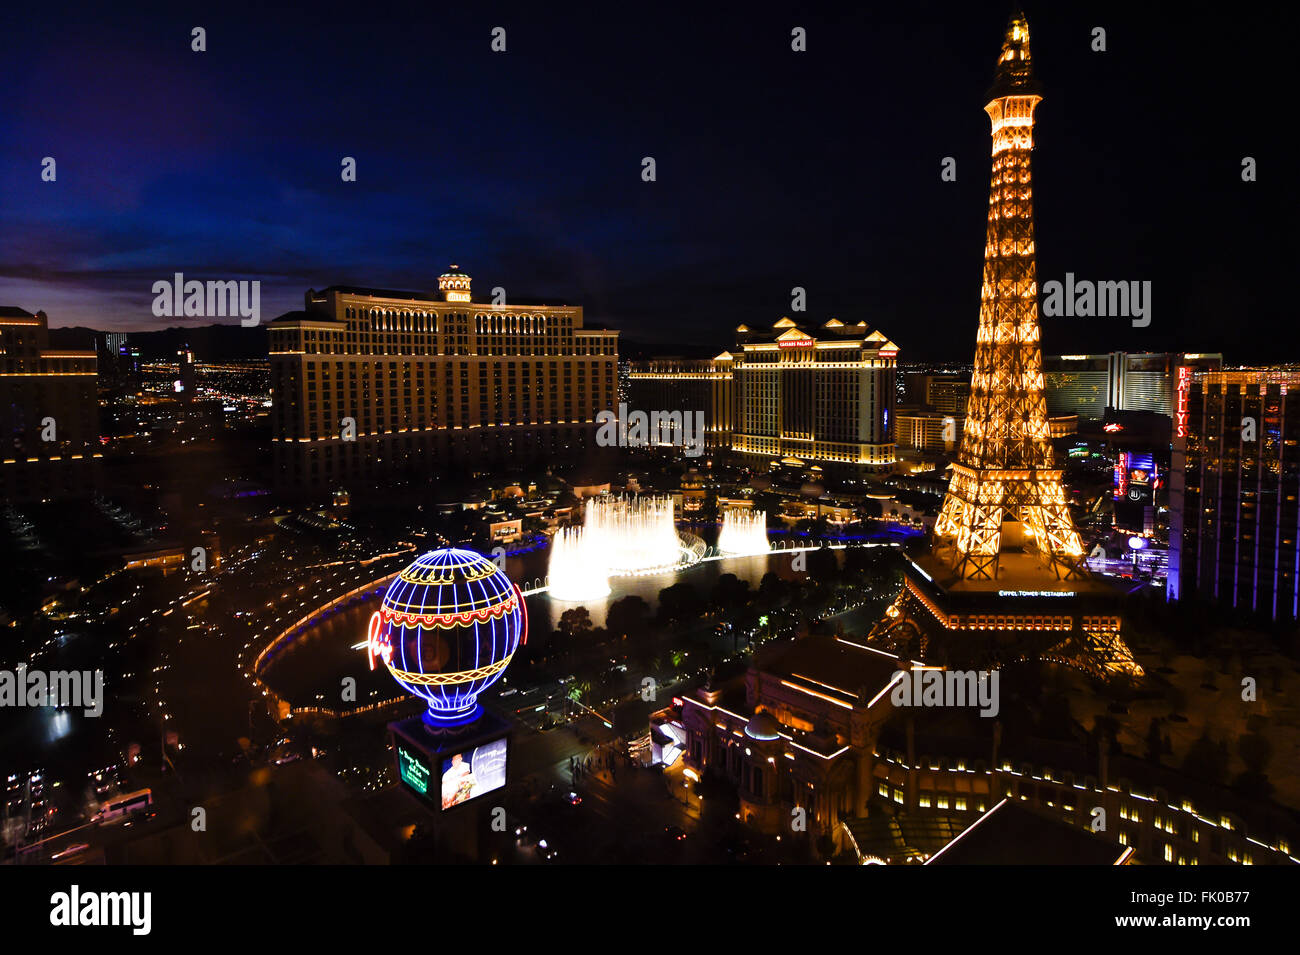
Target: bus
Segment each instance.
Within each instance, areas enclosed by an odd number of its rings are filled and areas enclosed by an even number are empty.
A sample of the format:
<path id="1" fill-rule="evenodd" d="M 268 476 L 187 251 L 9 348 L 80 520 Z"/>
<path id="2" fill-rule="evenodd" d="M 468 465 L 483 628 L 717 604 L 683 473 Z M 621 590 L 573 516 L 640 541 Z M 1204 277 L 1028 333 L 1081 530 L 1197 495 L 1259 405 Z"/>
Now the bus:
<path id="1" fill-rule="evenodd" d="M 151 789 L 146 788 L 138 791 L 115 797 L 104 803 L 97 816 L 97 821 L 101 823 L 107 822 L 124 817 L 146 808 L 152 804 L 152 796 Z"/>

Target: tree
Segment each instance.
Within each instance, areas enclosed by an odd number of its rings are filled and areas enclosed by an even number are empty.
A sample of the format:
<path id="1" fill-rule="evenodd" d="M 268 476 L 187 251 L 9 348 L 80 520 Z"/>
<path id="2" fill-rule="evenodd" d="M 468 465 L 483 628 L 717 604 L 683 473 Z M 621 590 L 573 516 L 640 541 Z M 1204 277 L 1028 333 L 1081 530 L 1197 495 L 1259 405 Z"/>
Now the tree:
<path id="1" fill-rule="evenodd" d="M 1120 725 L 1118 720 L 1107 714 L 1098 714 L 1094 719 L 1094 724 L 1092 732 L 1092 737 L 1098 746 L 1106 745 L 1110 754 L 1117 755 L 1123 752 L 1118 740 Z"/>
<path id="2" fill-rule="evenodd" d="M 580 606 L 563 611 L 557 628 L 568 637 L 573 638 L 582 636 L 593 630 L 593 624 L 589 611 L 584 607 Z"/>
<path id="3" fill-rule="evenodd" d="M 1269 798 L 1274 788 L 1265 771 L 1272 754 L 1272 745 L 1266 737 L 1258 733 L 1247 733 L 1238 740 L 1238 752 L 1247 768 L 1237 776 L 1234 784 L 1236 788 L 1248 795 L 1259 798 Z"/>
<path id="4" fill-rule="evenodd" d="M 686 582 L 679 582 L 661 590 L 659 594 L 659 616 L 661 620 L 675 624 L 679 624 L 689 619 L 699 616 L 703 609 L 702 601 L 694 588 Z"/>
<path id="5" fill-rule="evenodd" d="M 1242 736 L 1238 742 L 1238 752 L 1248 771 L 1263 775 L 1272 756 L 1273 748 L 1268 738 L 1256 732 L 1252 732 Z"/>
<path id="6" fill-rule="evenodd" d="M 1149 726 L 1147 736 L 1147 759 L 1158 764 L 1164 747 L 1158 718 L 1152 717 Z"/>
<path id="7" fill-rule="evenodd" d="M 721 609 L 734 609 L 742 606 L 750 599 L 750 594 L 748 582 L 741 580 L 733 573 L 725 573 L 718 578 L 713 591 L 713 602 Z"/>
<path id="8" fill-rule="evenodd" d="M 810 579 L 820 584 L 833 584 L 839 577 L 839 566 L 835 553 L 827 547 L 822 547 L 808 554 L 808 571 Z"/>
<path id="9" fill-rule="evenodd" d="M 627 595 L 613 602 L 608 610 L 606 625 L 609 632 L 618 638 L 645 632 L 650 612 L 650 605 L 639 595 Z"/>
<path id="10" fill-rule="evenodd" d="M 1189 776 L 1218 785 L 1224 784 L 1227 773 L 1227 755 L 1223 748 L 1214 742 L 1206 730 L 1189 748 L 1183 763 L 1182 770 Z"/>
<path id="11" fill-rule="evenodd" d="M 790 592 L 789 586 L 777 573 L 769 571 L 762 576 L 759 587 L 759 595 L 765 607 L 772 609 L 784 605 L 789 602 Z"/>

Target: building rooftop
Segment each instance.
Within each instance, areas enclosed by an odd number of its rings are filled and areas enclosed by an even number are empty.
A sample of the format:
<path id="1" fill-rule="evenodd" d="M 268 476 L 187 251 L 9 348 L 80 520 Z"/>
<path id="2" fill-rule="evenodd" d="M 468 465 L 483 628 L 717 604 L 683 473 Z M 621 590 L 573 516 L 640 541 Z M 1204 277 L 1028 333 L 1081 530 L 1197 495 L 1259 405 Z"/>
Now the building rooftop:
<path id="1" fill-rule="evenodd" d="M 863 341 L 874 343 L 879 347 L 894 347 L 883 333 L 872 329 L 865 322 L 845 323 L 834 319 L 824 323 L 808 320 L 795 321 L 785 316 L 769 328 L 752 328 L 743 324 L 736 329 L 737 339 L 741 344 L 771 343 L 783 339 L 790 340 L 804 338 L 823 340 Z"/>
<path id="2" fill-rule="evenodd" d="M 1038 813 L 1004 798 L 929 859 L 928 865 L 1116 865 L 1127 859 L 1132 851 L 1108 841 L 1105 836 Z"/>
<path id="3" fill-rule="evenodd" d="M 959 835 L 966 825 L 966 819 L 946 816 L 915 816 L 904 813 L 893 815 L 878 813 L 871 816 L 845 820 L 843 824 L 851 838 L 852 844 L 861 862 L 893 864 L 922 861 L 933 855 Z"/>
<path id="4" fill-rule="evenodd" d="M 1060 579 L 1033 554 L 1012 550 L 999 553 L 999 565 L 996 579 L 961 579 L 953 568 L 932 552 L 916 557 L 913 562 L 934 583 L 948 593 L 962 593 L 1010 596 L 1029 596 L 1035 594 L 1074 594 L 1100 597 L 1117 595 L 1119 591 L 1109 580 L 1090 576 L 1067 580 Z"/>
<path id="5" fill-rule="evenodd" d="M 836 637 L 809 636 L 775 648 L 769 654 L 759 654 L 753 665 L 762 673 L 779 677 L 809 692 L 846 706 L 866 706 L 885 688 L 899 667 L 895 656 Z"/>
<path id="6" fill-rule="evenodd" d="M 321 290 L 310 290 L 308 296 L 334 293 L 417 302 L 448 303 L 442 291 L 418 291 L 385 289 L 346 285 L 333 285 Z M 510 297 L 504 305 L 496 306 L 489 302 L 460 302 L 454 304 L 471 305 L 482 308 L 539 307 L 571 307 L 562 302 L 546 301 L 539 299 Z"/>

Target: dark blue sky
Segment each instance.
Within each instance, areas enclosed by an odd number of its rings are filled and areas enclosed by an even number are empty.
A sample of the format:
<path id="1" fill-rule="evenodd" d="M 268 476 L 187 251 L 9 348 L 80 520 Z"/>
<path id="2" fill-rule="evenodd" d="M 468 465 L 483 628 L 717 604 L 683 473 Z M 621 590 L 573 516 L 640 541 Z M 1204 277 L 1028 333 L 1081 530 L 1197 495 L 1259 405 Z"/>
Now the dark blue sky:
<path id="1" fill-rule="evenodd" d="M 970 356 L 976 327 L 989 161 L 988 121 L 982 110 L 1010 4 L 848 4 L 842 11 L 740 5 L 718 14 L 697 6 L 613 5 L 593 14 L 553 4 L 485 9 L 315 5 L 292 11 L 217 3 L 200 12 L 28 6 L 0 14 L 7 80 L 0 120 L 0 303 L 49 312 L 52 324 L 143 330 L 177 323 L 151 316 L 152 282 L 171 277 L 261 279 L 264 319 L 301 305 L 304 289 L 338 283 L 428 289 L 452 260 L 474 276 L 479 295 L 500 284 L 512 297 L 572 302 L 632 339 L 728 348 L 736 323 L 769 324 L 788 312 L 791 286 L 807 288 L 810 318 L 865 319 L 901 344 L 904 358 Z M 1121 4 L 1027 4 L 1036 69 L 1044 86 L 1034 165 L 1040 283 L 1073 270 L 1080 278 L 1153 280 L 1153 324 L 1140 330 L 1119 319 L 1045 319 L 1044 348 L 1050 352 L 1121 348 L 1225 349 L 1235 359 L 1291 357 L 1296 198 L 1294 155 L 1283 151 L 1295 58 L 1283 48 L 1292 28 L 1255 9 L 1193 13 L 1161 3 L 1137 14 Z M 808 53 L 790 52 L 790 29 L 808 28 Z M 1260 182 L 1241 183 L 1240 161 L 1257 157 Z M 40 182 L 41 157 L 57 158 L 58 182 Z M 207 53 L 190 51 L 190 28 L 207 28 Z M 1106 27 L 1108 52 L 1089 50 L 1091 27 Z M 341 157 L 357 158 L 358 182 L 340 181 Z M 941 157 L 957 159 L 958 182 L 940 182 Z M 641 157 L 657 159 L 658 182 L 641 182 Z M 506 27 L 508 52 L 491 52 L 491 28 Z"/>

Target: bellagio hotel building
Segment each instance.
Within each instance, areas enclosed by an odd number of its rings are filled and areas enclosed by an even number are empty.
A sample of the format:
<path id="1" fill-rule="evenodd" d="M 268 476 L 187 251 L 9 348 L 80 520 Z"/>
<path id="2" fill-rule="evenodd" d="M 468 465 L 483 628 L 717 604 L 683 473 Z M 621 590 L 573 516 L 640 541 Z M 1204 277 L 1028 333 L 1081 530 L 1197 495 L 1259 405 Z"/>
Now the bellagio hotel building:
<path id="1" fill-rule="evenodd" d="M 397 476 L 424 477 L 458 467 L 570 458 L 593 445 L 598 411 L 617 406 L 617 331 L 583 327 L 582 307 L 529 304 L 488 304 L 471 299 L 471 278 L 454 267 L 439 278 L 437 295 L 339 286 L 306 292 L 304 311 L 287 314 L 269 324 L 272 395 L 272 428 L 277 486 L 317 492 Z"/>

